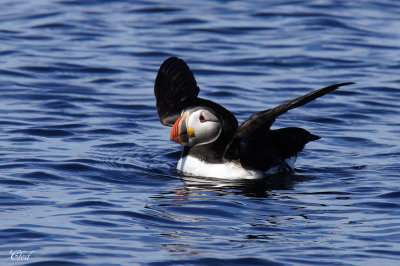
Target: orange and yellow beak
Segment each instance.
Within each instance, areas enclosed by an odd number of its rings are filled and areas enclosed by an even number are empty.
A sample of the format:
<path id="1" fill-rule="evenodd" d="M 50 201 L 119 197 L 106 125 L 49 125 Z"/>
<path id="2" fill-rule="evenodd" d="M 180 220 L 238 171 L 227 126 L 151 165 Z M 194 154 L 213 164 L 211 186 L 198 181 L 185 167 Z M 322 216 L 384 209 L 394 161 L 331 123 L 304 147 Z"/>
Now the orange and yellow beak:
<path id="1" fill-rule="evenodd" d="M 194 136 L 194 130 L 191 128 L 187 128 L 187 118 L 188 116 L 185 112 L 174 124 L 171 132 L 170 139 L 170 140 L 185 146 L 189 144 L 189 137 Z"/>

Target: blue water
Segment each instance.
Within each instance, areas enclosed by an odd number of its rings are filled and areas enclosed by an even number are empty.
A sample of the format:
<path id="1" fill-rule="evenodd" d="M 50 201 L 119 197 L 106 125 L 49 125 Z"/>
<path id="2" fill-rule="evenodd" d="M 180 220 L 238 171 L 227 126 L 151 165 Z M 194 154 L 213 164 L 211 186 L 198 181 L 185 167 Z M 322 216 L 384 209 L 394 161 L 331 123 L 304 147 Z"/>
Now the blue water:
<path id="1" fill-rule="evenodd" d="M 0 265 L 131 265 L 137 263 L 168 265 L 172 264 L 249 265 L 280 264 L 287 265 L 399 265 L 400 258 L 400 2 L 395 0 L 343 1 L 325 0 L 301 1 L 178 1 L 0 1 L 0 213 Z M 175 170 L 181 147 L 169 141 L 170 128 L 161 125 L 156 114 L 153 87 L 158 68 L 166 58 L 174 55 L 186 60 L 194 72 L 201 90 L 200 97 L 212 99 L 233 111 L 240 121 L 255 112 L 273 107 L 289 99 L 330 84 L 350 81 L 357 82 L 280 117 L 273 127 L 300 126 L 323 138 L 308 144 L 298 160 L 295 174 L 258 181 L 232 182 L 186 177 Z M 9 251 L 32 252 L 27 260 L 16 260 Z"/>

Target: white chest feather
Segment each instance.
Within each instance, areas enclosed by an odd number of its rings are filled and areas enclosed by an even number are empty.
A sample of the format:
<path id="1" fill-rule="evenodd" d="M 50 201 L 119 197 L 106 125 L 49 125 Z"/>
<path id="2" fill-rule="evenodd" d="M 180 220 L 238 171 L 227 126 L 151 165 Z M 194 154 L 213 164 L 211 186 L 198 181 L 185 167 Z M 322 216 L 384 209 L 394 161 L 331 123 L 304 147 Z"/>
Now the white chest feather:
<path id="1" fill-rule="evenodd" d="M 214 164 L 206 163 L 194 157 L 187 156 L 180 159 L 177 166 L 178 170 L 186 174 L 195 176 L 212 177 L 216 178 L 233 179 L 258 179 L 262 177 L 262 172 L 249 170 L 243 168 L 239 165 L 232 162 L 225 163 L 221 164 Z"/>
<path id="2" fill-rule="evenodd" d="M 177 169 L 185 174 L 189 175 L 198 176 L 219 178 L 230 179 L 258 179 L 262 178 L 267 174 L 273 174 L 278 172 L 282 170 L 282 166 L 273 167 L 266 172 L 259 171 L 255 170 L 249 170 L 244 168 L 240 165 L 233 162 L 229 162 L 221 164 L 213 164 L 207 163 L 196 158 L 191 156 L 187 156 L 180 159 L 177 166 Z M 293 164 L 297 157 L 291 157 L 286 160 L 286 162 L 291 169 L 289 170 L 293 170 Z"/>

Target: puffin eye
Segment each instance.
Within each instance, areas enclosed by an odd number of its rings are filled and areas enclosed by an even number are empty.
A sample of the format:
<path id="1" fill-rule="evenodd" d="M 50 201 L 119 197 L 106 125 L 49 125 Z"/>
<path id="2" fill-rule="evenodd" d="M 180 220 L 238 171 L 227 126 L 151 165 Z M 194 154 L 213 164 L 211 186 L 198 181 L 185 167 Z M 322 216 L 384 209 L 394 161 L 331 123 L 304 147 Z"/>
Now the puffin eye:
<path id="1" fill-rule="evenodd" d="M 202 123 L 206 121 L 205 117 L 201 114 L 199 118 L 200 122 Z"/>

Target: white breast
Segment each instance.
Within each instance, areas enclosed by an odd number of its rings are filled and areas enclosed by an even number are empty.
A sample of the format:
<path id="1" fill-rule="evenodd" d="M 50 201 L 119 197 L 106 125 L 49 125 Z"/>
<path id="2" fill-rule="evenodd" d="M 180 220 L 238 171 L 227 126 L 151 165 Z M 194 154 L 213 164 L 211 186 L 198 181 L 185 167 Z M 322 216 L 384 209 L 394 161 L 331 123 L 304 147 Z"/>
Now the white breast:
<path id="1" fill-rule="evenodd" d="M 282 171 L 283 167 L 281 166 L 274 167 L 265 172 L 254 170 L 249 170 L 244 168 L 240 165 L 233 162 L 228 162 L 221 164 L 213 164 L 207 163 L 191 156 L 187 156 L 180 159 L 177 166 L 177 169 L 185 174 L 195 176 L 212 177 L 216 178 L 233 179 L 258 179 L 262 178 L 267 174 L 274 174 L 278 172 Z M 287 165 L 292 168 L 296 157 L 291 157 L 286 160 Z"/>
<path id="2" fill-rule="evenodd" d="M 230 179 L 258 179 L 262 177 L 262 172 L 249 170 L 243 168 L 239 165 L 232 162 L 229 162 L 221 164 L 214 164 L 206 163 L 196 158 L 189 156 L 187 156 L 180 159 L 177 166 L 177 169 L 185 174 L 189 175 L 198 176 L 219 178 Z"/>

